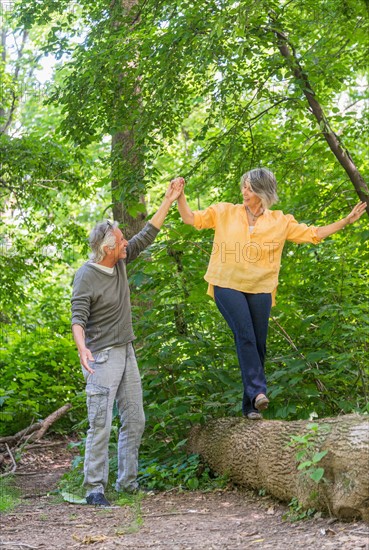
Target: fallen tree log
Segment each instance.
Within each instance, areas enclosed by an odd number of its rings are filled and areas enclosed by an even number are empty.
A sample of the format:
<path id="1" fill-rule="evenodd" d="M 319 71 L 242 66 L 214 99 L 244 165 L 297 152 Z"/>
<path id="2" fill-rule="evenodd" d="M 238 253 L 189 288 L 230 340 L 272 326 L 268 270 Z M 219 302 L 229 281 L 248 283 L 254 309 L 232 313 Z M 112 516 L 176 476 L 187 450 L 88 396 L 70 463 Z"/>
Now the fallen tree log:
<path id="1" fill-rule="evenodd" d="M 257 421 L 240 418 L 224 418 L 213 420 L 202 426 L 195 426 L 190 433 L 188 445 L 189 452 L 200 454 L 212 469 L 219 474 L 228 474 L 231 480 L 237 484 L 257 489 L 263 489 L 280 500 L 289 502 L 293 497 L 306 508 L 313 507 L 344 520 L 361 519 L 369 522 L 369 417 L 354 414 L 312 421 Z M 319 468 L 324 469 L 323 475 L 317 483 L 311 477 L 319 478 Z"/>

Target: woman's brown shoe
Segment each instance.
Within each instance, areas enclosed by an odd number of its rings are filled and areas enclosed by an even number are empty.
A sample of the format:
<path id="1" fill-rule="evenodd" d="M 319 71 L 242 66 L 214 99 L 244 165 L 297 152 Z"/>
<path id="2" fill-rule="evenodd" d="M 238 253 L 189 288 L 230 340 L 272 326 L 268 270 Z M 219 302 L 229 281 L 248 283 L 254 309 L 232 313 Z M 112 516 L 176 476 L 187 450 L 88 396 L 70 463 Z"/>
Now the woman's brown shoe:
<path id="1" fill-rule="evenodd" d="M 246 414 L 246 418 L 252 420 L 262 420 L 263 418 L 261 413 L 254 411 L 252 411 Z"/>
<path id="2" fill-rule="evenodd" d="M 256 398 L 255 399 L 255 407 L 259 412 L 268 408 L 269 400 L 264 394 L 258 394 Z"/>

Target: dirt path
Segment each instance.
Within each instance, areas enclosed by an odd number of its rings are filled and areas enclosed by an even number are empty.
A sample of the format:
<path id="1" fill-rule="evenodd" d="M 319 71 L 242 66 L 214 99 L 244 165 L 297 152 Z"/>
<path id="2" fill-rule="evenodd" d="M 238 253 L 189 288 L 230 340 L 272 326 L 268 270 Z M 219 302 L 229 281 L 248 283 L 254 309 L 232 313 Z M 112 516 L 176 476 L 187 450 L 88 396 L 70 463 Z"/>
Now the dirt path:
<path id="1" fill-rule="evenodd" d="M 46 495 L 54 486 L 62 472 L 69 466 L 71 456 L 65 452 L 65 444 L 56 446 L 33 448 L 25 455 L 18 469 L 17 481 L 25 497 L 20 505 L 13 512 L 1 515 L 1 537 L 0 548 L 5 550 L 26 549 L 54 550 L 79 549 L 91 546 L 97 550 L 112 550 L 117 548 L 134 549 L 193 550 L 232 549 L 317 550 L 323 549 L 369 550 L 369 525 L 362 522 L 354 523 L 343 523 L 332 520 L 319 518 L 293 523 L 283 520 L 288 508 L 267 497 L 260 497 L 246 490 L 219 491 L 210 493 L 195 492 L 181 493 L 169 492 L 146 496 L 142 500 L 138 499 L 131 505 L 102 509 L 57 502 L 55 496 Z"/>

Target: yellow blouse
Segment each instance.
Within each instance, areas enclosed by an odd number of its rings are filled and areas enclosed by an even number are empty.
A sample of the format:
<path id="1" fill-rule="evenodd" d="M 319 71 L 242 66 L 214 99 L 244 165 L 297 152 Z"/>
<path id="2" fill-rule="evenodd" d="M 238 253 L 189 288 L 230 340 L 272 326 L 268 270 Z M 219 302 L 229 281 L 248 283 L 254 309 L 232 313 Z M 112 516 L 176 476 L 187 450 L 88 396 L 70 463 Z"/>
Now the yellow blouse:
<path id="1" fill-rule="evenodd" d="M 250 233 L 245 207 L 241 204 L 219 203 L 201 211 L 194 211 L 194 227 L 199 230 L 210 228 L 215 230 L 213 246 L 207 271 L 204 278 L 209 283 L 208 294 L 214 298 L 213 285 L 251 293 L 272 293 L 274 305 L 283 248 L 286 240 L 298 243 L 318 243 L 322 240 L 318 238 L 316 228 L 298 223 L 292 215 L 266 209 L 263 214 L 255 221 L 254 228 Z"/>

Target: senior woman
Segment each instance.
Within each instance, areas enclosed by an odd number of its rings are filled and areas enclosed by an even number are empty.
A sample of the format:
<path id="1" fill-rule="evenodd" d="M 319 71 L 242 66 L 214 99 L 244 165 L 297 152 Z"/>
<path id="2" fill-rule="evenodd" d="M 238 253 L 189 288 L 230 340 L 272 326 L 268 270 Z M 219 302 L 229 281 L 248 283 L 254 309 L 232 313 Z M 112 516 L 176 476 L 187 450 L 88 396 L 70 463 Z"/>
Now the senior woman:
<path id="1" fill-rule="evenodd" d="M 183 191 L 177 201 L 180 214 L 184 223 L 191 225 L 200 230 L 210 228 L 215 230 L 213 248 L 205 278 L 208 283 L 208 294 L 213 297 L 219 310 L 233 332 L 244 389 L 242 407 L 243 415 L 252 420 L 262 419 L 261 411 L 267 408 L 269 403 L 264 368 L 264 364 L 269 317 L 277 286 L 282 252 L 286 240 L 298 243 L 316 243 L 359 219 L 366 209 L 366 203 L 358 203 L 347 217 L 327 226 L 315 227 L 297 222 L 291 214 L 285 214 L 281 211 L 268 209 L 278 200 L 276 190 L 277 186 L 274 174 L 265 168 L 258 168 L 245 173 L 241 179 L 242 204 L 221 203 L 213 205 L 201 211 L 192 211 L 188 205 Z M 172 186 L 179 190 L 185 183 L 183 178 L 177 178 L 172 181 Z"/>

